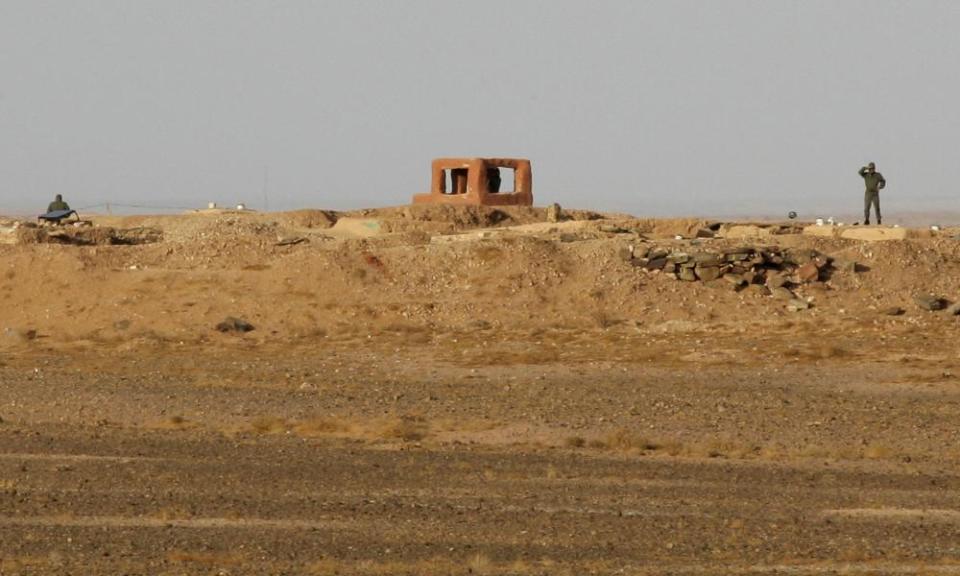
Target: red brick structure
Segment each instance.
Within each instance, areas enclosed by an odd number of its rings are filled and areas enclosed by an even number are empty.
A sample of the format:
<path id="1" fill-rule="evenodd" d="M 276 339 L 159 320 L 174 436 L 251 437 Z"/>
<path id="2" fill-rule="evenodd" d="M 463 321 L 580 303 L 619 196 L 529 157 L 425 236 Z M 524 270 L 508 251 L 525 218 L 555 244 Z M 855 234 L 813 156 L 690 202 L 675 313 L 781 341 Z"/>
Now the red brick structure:
<path id="1" fill-rule="evenodd" d="M 432 164 L 432 179 L 431 192 L 424 194 L 418 194 L 413 197 L 413 204 L 424 203 L 496 206 L 529 206 L 533 205 L 532 184 L 532 175 L 530 161 L 525 159 L 489 158 L 444 158 L 434 160 Z M 504 169 L 513 171 L 513 190 L 501 190 L 501 174 Z"/>

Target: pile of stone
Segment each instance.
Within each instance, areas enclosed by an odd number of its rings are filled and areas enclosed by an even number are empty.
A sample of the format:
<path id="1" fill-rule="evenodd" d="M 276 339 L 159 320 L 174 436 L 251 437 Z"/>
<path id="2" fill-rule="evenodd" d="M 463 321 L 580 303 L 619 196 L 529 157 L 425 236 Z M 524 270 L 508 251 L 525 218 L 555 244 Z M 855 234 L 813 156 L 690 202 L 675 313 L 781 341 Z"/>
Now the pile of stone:
<path id="1" fill-rule="evenodd" d="M 743 246 L 713 251 L 687 251 L 655 246 L 642 246 L 626 248 L 621 255 L 632 264 L 648 271 L 669 274 L 681 281 L 728 285 L 735 290 L 751 289 L 760 294 L 790 301 L 788 307 L 795 309 L 804 309 L 810 306 L 807 301 L 797 298 L 794 288 L 827 280 L 834 271 L 841 269 L 852 272 L 856 271 L 856 263 L 837 261 L 814 250 L 804 249 L 781 249 L 777 247 L 763 247 Z"/>

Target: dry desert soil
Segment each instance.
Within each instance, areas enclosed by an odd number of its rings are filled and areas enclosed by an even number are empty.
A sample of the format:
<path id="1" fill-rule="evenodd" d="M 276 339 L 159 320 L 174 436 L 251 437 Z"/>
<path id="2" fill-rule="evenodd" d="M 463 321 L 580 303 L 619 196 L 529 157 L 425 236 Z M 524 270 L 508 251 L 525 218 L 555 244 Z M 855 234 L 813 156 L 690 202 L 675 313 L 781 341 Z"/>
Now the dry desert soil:
<path id="1" fill-rule="evenodd" d="M 0 223 L 0 575 L 56 574 L 214 575 L 952 574 L 960 572 L 960 321 L 953 310 L 925 310 L 914 297 L 960 298 L 960 241 L 950 231 L 876 242 L 804 235 L 795 225 L 734 226 L 697 220 L 649 220 L 572 211 L 563 222 L 547 222 L 543 209 L 453 209 L 417 206 L 346 213 L 311 211 L 271 214 L 216 212 L 174 216 L 96 217 L 92 227 L 34 228 L 25 223 Z"/>

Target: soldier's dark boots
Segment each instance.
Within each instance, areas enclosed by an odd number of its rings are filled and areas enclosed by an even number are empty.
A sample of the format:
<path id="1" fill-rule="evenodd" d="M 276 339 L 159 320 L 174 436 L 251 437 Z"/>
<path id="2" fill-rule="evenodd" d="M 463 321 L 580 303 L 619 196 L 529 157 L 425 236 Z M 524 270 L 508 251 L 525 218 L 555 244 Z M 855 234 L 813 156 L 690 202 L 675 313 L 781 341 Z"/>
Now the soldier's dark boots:
<path id="1" fill-rule="evenodd" d="M 868 226 L 866 225 L 870 225 L 870 221 L 869 220 L 865 220 L 863 224 L 863 225 Z"/>
<path id="2" fill-rule="evenodd" d="M 882 223 L 881 219 L 878 218 L 877 221 L 877 225 L 882 225 Z"/>

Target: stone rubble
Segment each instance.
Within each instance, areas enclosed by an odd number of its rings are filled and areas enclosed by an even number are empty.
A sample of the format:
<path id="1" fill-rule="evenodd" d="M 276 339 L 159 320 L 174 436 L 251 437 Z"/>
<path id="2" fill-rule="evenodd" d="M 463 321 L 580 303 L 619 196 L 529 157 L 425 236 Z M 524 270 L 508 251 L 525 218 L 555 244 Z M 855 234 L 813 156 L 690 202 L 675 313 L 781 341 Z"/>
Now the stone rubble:
<path id="1" fill-rule="evenodd" d="M 852 273 L 857 270 L 856 265 L 850 261 L 844 261 L 842 269 L 834 266 L 832 258 L 814 250 L 786 249 L 764 246 L 743 246 L 719 250 L 698 249 L 693 251 L 652 246 L 632 246 L 619 250 L 619 257 L 649 272 L 657 272 L 670 275 L 683 282 L 701 282 L 707 285 L 727 286 L 736 291 L 749 290 L 754 293 L 786 301 L 788 309 L 796 311 L 810 309 L 811 303 L 798 297 L 794 290 L 802 286 L 829 289 L 823 284 L 837 271 Z M 715 283 L 722 278 L 726 283 Z"/>

